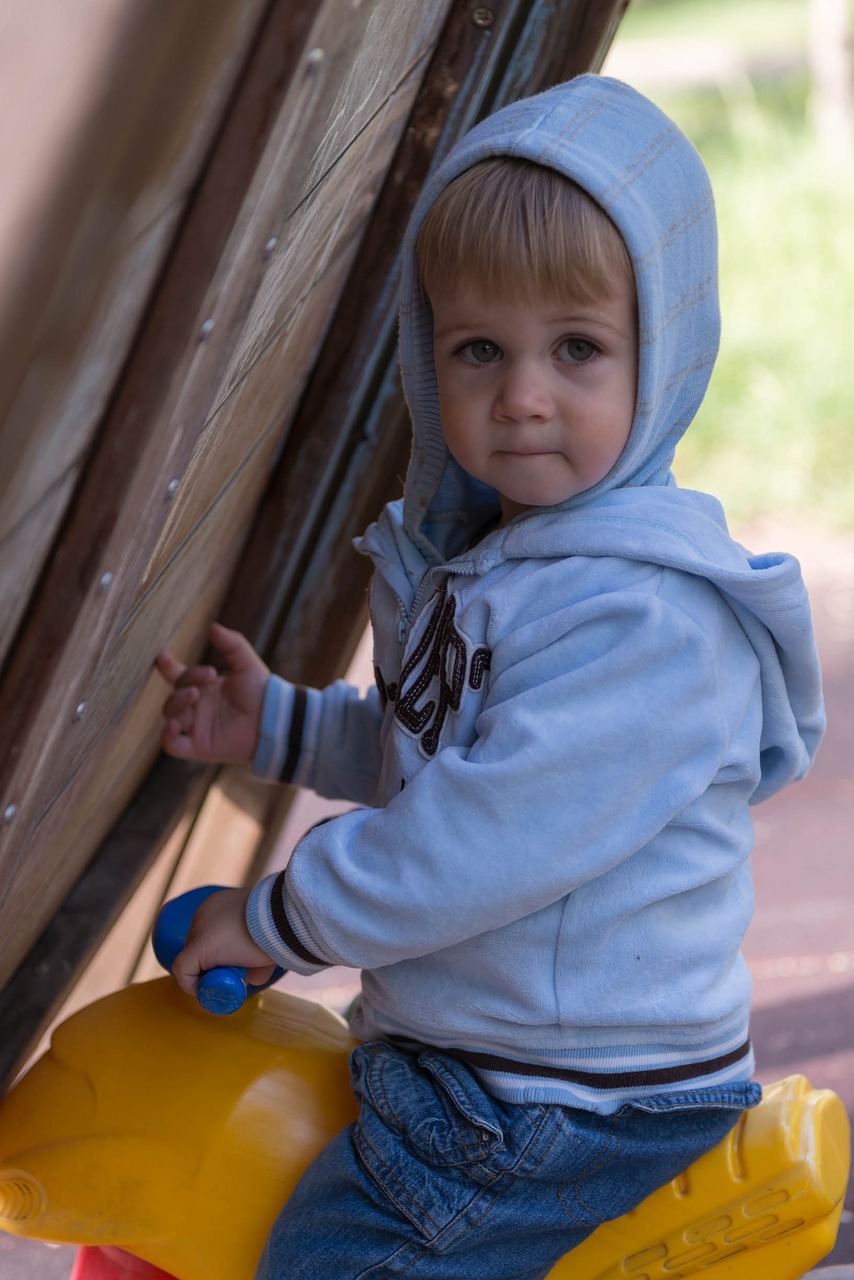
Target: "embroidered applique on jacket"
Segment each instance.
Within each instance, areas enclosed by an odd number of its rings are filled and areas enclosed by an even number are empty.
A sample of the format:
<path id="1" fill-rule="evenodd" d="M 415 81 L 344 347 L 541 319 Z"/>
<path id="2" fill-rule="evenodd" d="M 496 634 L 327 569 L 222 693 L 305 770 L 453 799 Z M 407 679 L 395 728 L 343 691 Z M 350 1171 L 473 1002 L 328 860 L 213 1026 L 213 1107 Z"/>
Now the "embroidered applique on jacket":
<path id="1" fill-rule="evenodd" d="M 476 647 L 469 658 L 465 639 L 455 625 L 457 601 L 453 594 L 441 591 L 425 606 L 423 627 L 403 668 L 399 683 L 386 685 L 379 668 L 375 673 L 382 700 L 395 702 L 395 719 L 418 740 L 421 748 L 427 756 L 435 755 L 448 712 L 459 710 L 467 676 L 469 688 L 477 691 L 483 687 L 486 673 L 490 667 L 491 651 L 483 646 Z"/>

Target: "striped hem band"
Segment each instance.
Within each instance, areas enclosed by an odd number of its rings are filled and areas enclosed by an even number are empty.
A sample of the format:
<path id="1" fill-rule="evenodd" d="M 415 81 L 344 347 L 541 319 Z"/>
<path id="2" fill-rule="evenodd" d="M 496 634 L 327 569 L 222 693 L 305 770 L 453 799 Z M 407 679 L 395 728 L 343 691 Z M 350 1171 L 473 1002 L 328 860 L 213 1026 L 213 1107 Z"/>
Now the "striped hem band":
<path id="1" fill-rule="evenodd" d="M 658 1068 L 646 1068 L 634 1071 L 584 1071 L 533 1063 L 522 1062 L 483 1052 L 445 1048 L 440 1051 L 480 1071 L 562 1082 L 578 1086 L 599 1089 L 634 1089 L 655 1087 L 687 1081 L 698 1081 L 707 1076 L 711 1076 L 750 1057 L 751 1044 L 748 1038 L 738 1047 L 724 1054 L 711 1059 Z"/>

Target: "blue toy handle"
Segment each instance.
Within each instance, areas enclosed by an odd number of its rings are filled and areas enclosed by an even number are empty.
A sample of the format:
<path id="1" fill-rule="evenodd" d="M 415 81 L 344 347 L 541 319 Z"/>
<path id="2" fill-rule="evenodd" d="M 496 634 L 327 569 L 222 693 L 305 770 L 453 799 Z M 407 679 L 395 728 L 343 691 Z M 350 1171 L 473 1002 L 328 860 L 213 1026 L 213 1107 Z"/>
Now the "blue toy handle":
<path id="1" fill-rule="evenodd" d="M 167 902 L 160 910 L 152 935 L 152 942 L 156 958 L 163 968 L 170 973 L 175 959 L 183 948 L 192 919 L 199 905 L 212 894 L 220 891 L 226 886 L 208 885 L 190 890 Z M 197 986 L 196 997 L 202 1007 L 208 1012 L 220 1015 L 233 1013 L 240 1009 L 248 996 L 255 995 L 279 979 L 285 971 L 278 966 L 267 982 L 257 986 L 246 983 L 246 969 L 235 966 L 223 966 L 209 970 L 203 974 Z"/>

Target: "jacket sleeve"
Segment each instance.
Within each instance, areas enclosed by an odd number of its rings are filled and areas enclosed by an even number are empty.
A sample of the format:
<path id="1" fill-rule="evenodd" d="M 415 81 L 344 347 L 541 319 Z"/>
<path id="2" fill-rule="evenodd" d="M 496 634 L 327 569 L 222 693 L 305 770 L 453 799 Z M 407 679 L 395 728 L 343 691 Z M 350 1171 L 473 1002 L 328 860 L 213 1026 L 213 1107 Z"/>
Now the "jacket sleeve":
<path id="1" fill-rule="evenodd" d="M 493 648 L 489 690 L 471 747 L 441 748 L 385 808 L 350 812 L 313 830 L 298 845 L 286 871 L 260 882 L 251 896 L 246 920 L 256 941 L 283 966 L 308 974 L 330 963 L 369 969 L 450 946 L 538 911 L 637 852 L 717 779 L 743 785 L 745 799 L 757 782 L 746 765 L 728 761 L 732 708 L 724 710 L 720 687 L 726 680 L 702 625 L 658 595 L 626 592 L 605 608 L 598 597 L 511 633 Z"/>
<path id="2" fill-rule="evenodd" d="M 380 741 L 382 717 L 377 690 L 372 688 L 364 698 L 356 688 L 340 680 L 322 691 L 293 684 L 272 674 L 266 685 L 258 745 L 253 763 L 254 775 L 270 781 L 281 781 L 308 788 L 325 798 L 367 804 L 374 802 L 382 759 Z"/>

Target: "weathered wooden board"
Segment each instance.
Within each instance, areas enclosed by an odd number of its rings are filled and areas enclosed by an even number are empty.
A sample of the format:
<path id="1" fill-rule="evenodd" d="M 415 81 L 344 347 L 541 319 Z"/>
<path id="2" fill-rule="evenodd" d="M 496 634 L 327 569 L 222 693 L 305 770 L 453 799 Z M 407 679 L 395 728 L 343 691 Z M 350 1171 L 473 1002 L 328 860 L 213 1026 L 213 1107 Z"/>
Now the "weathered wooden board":
<path id="1" fill-rule="evenodd" d="M 50 67 L 64 42 L 66 54 L 60 91 L 54 94 L 42 83 L 42 106 L 26 98 L 25 108 L 41 125 L 38 153 L 18 169 L 16 216 L 7 222 L 0 285 L 0 348 L 4 353 L 0 388 L 0 583 L 16 587 L 0 596 L 1 662 L 26 601 L 19 582 L 34 582 L 65 509 L 54 497 L 73 480 L 93 439 L 179 219 L 267 0 L 223 0 L 212 9 L 194 0 L 177 0 L 161 12 L 145 0 L 109 6 L 90 0 L 81 6 L 57 0 L 37 0 L 35 6 L 14 5 L 15 29 L 22 36 L 21 10 L 28 12 L 32 30 L 42 33 Z M 42 204 L 24 218 L 36 187 Z M 30 66 L 39 69 L 38 48 L 30 48 Z M 14 110 L 5 116 L 20 128 L 21 116 Z"/>
<path id="2" fill-rule="evenodd" d="M 429 167 L 471 122 L 504 101 L 600 63 L 626 0 L 497 0 L 486 7 L 450 0 L 401 5 L 400 0 L 273 0 L 161 274 L 97 428 L 96 447 L 83 460 L 37 590 L 31 594 L 0 687 L 0 722 L 6 735 L 0 760 L 0 836 L 0 1012 L 15 1027 L 0 1046 L 0 1077 L 9 1072 L 112 921 L 180 816 L 188 841 L 174 873 L 173 888 L 202 878 L 214 832 L 225 879 L 238 880 L 275 836 L 282 794 L 225 769 L 201 806 L 198 775 L 156 755 L 157 713 L 164 690 L 150 663 L 166 641 L 188 660 L 200 652 L 209 620 L 217 613 L 252 636 L 274 664 L 295 678 L 322 684 L 342 671 L 362 629 L 366 568 L 348 542 L 398 490 L 409 446 L 394 360 L 394 319 L 398 245 L 403 224 Z M 144 916 L 173 872 L 172 846 L 145 889 Z M 95 982 L 131 972 L 127 945 L 120 964 L 99 956 Z M 38 991 L 27 986 L 27 950 L 46 926 L 37 947 Z M 136 956 L 140 933 L 137 917 L 129 950 Z"/>
<path id="3" fill-rule="evenodd" d="M 258 803 L 259 784 L 235 771 L 209 787 L 200 815 L 183 814 L 139 887 L 77 981 L 55 1017 L 58 1023 L 97 997 L 131 983 L 163 975 L 150 943 L 151 922 L 163 901 L 201 883 L 234 883 L 250 871 L 251 850 L 258 839 L 265 808 Z M 147 833 L 138 829 L 134 836 L 125 833 L 120 837 L 125 851 L 114 853 L 114 874 L 133 875 L 130 852 L 136 840 L 145 839 Z M 88 923 L 98 918 L 95 899 L 78 898 L 77 930 L 81 930 L 81 916 L 85 913 Z M 189 839 L 200 854 L 198 860 L 185 855 Z M 35 1058 L 47 1045 L 47 1035 L 31 1049 Z M 192 774 L 188 781 L 196 790 L 203 784 L 200 777 Z"/>
<path id="4" fill-rule="evenodd" d="M 176 505 L 143 581 L 143 591 L 212 512 L 221 495 L 224 477 L 236 476 L 270 440 L 281 443 L 282 427 L 293 411 L 323 332 L 332 320 L 342 275 L 360 238 L 419 81 L 413 72 L 387 96 L 382 109 L 366 126 L 289 217 L 269 268 L 276 281 L 272 291 L 265 280 L 239 340 L 238 357 L 230 364 L 216 398 L 220 406 L 202 430 L 182 480 L 182 500 Z M 189 372 L 184 394 L 192 401 L 192 376 Z"/>
<path id="5" fill-rule="evenodd" d="M 390 0 L 355 6 L 324 0 L 277 94 L 263 143 L 222 233 L 217 258 L 200 263 L 196 221 L 191 211 L 112 408 L 101 426 L 100 447 L 77 487 L 72 511 L 10 663 L 2 692 L 4 720 L 16 734 L 2 776 L 3 810 L 14 805 L 14 816 L 1 831 L 0 982 L 5 979 L 45 924 L 131 796 L 154 756 L 156 707 L 163 692 L 150 677 L 152 657 L 192 616 L 194 649 L 226 586 L 294 405 L 318 348 L 433 46 L 449 0 L 402 8 Z M 233 190 L 233 150 L 247 147 L 247 119 L 257 128 L 258 112 L 247 111 L 226 129 L 195 208 L 205 215 L 218 189 Z M 279 23 L 292 23 L 286 6 L 279 6 Z M 344 109 L 353 92 L 359 109 Z"/>
<path id="6" fill-rule="evenodd" d="M 83 877 L 67 897 L 62 912 L 54 918 L 50 931 L 42 936 L 29 953 L 16 978 L 0 991 L 0 1022 L 4 1033 L 0 1042 L 0 1079 L 7 1084 L 37 1044 L 40 1030 L 46 1025 L 33 1017 L 34 1007 L 53 1008 L 62 992 L 72 990 L 68 1004 L 79 1007 L 71 981 L 79 976 L 82 956 L 92 955 L 102 938 L 104 916 L 114 919 L 116 897 L 136 888 L 146 861 L 144 855 L 154 839 L 162 849 L 163 875 L 160 887 L 166 883 L 179 856 L 192 818 L 185 813 L 188 797 L 198 796 L 208 787 L 211 772 L 194 765 L 168 771 L 168 778 L 157 765 L 99 851 L 97 876 Z M 115 953 L 96 957 L 103 990 L 117 989 L 130 972 L 116 967 Z M 125 921 L 124 945 L 138 950 L 144 943 L 148 923 Z M 157 882 L 157 867 L 153 869 L 152 880 Z"/>
<path id="7" fill-rule="evenodd" d="M 79 474 L 79 468 L 72 468 L 46 492 L 21 521 L 13 527 L 3 540 L 0 558 L 0 599 L 2 606 L 0 617 L 0 662 L 10 646 L 21 617 L 30 599 L 42 565 L 53 542 L 54 534 L 73 494 Z"/>

